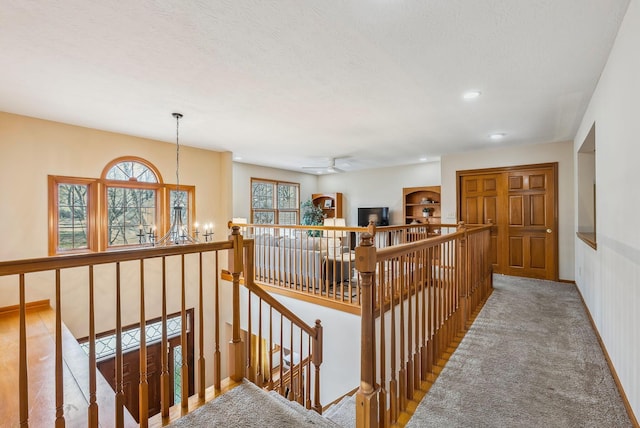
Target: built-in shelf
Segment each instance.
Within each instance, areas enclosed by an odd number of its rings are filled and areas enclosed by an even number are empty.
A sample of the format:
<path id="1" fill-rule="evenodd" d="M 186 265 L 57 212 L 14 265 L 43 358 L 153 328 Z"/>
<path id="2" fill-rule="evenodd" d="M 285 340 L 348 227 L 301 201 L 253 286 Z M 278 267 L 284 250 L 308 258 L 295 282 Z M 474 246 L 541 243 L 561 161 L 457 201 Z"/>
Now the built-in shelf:
<path id="1" fill-rule="evenodd" d="M 320 206 L 326 218 L 343 218 L 342 197 L 342 193 L 331 193 L 329 194 L 312 194 L 312 203 L 317 206 Z"/>
<path id="2" fill-rule="evenodd" d="M 403 205 L 405 224 L 416 223 L 434 223 L 439 224 L 441 221 L 441 205 L 440 186 L 424 186 L 420 187 L 403 188 Z M 428 218 L 423 215 L 423 209 L 427 209 L 429 213 Z"/>

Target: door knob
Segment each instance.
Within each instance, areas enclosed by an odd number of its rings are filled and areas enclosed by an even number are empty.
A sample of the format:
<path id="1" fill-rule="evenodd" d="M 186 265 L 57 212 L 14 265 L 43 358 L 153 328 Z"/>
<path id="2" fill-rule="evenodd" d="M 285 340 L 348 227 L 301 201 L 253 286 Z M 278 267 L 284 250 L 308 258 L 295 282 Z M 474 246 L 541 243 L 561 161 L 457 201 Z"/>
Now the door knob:
<path id="1" fill-rule="evenodd" d="M 548 234 L 552 233 L 552 229 L 548 228 L 547 230 L 546 228 L 546 233 L 550 233 Z"/>

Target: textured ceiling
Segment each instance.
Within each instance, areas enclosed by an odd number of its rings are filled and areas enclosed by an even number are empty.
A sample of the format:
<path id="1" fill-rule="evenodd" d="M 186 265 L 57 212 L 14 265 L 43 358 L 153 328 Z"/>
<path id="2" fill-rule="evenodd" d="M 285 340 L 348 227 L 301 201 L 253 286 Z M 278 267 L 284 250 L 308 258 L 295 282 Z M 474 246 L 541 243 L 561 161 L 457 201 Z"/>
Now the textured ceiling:
<path id="1" fill-rule="evenodd" d="M 245 162 L 296 170 L 306 165 L 322 165 L 337 156 L 336 166 L 349 170 L 417 163 L 421 157 L 436 158 L 442 154 L 491 146 L 571 140 L 594 89 L 628 4 L 628 0 L 335 0 L 331 1 L 155 0 L 118 1 L 72 0 L 62 1 L 0 0 L 0 110 L 20 114 L 175 143 L 174 111 L 182 112 L 180 142 L 192 146 L 231 151 Z M 473 88 L 483 92 L 476 100 L 462 100 L 462 93 Z M 506 135 L 502 142 L 491 142 L 488 135 L 497 131 Z"/>

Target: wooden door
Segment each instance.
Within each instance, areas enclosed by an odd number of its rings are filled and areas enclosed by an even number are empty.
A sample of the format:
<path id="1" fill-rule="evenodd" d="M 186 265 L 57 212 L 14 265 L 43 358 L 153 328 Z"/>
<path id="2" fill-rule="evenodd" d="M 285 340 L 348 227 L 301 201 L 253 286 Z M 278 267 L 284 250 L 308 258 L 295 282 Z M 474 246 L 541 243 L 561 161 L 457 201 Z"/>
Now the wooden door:
<path id="1" fill-rule="evenodd" d="M 458 171 L 458 207 L 459 219 L 467 223 L 487 223 L 490 218 L 495 226 L 491 230 L 491 259 L 495 273 L 554 280 L 558 280 L 557 203 L 557 163 L 466 171 Z"/>
<path id="2" fill-rule="evenodd" d="M 138 392 L 140 376 L 139 367 L 139 348 L 123 353 L 123 386 L 125 406 L 136 421 L 139 422 L 139 396 Z M 149 417 L 161 412 L 160 380 L 161 370 L 161 343 L 158 342 L 147 346 L 147 370 L 148 394 L 148 413 Z M 98 362 L 97 367 L 115 392 L 115 357 L 110 357 Z M 173 349 L 182 344 L 179 336 L 168 339 L 169 355 L 170 396 L 171 400 L 171 405 L 175 404 L 173 400 L 174 394 L 174 379 L 175 373 L 173 361 Z M 189 381 L 188 386 L 190 395 L 194 394 L 194 372 L 193 337 L 189 331 L 187 340 L 189 349 L 188 354 Z"/>
<path id="3" fill-rule="evenodd" d="M 557 279 L 555 259 L 556 238 L 555 209 L 555 175 L 552 168 L 542 168 L 540 169 L 509 171 L 507 177 L 508 222 L 507 263 L 505 273 L 511 275 L 532 277 L 544 279 Z"/>
<path id="4" fill-rule="evenodd" d="M 487 224 L 490 220 L 495 226 L 492 227 L 490 234 L 491 243 L 490 248 L 490 258 L 495 273 L 500 270 L 498 256 L 501 252 L 502 243 L 498 241 L 499 231 L 499 225 L 504 221 L 501 217 L 503 210 L 499 210 L 499 189 L 503 187 L 503 178 L 502 174 L 491 173 L 493 174 L 484 174 L 464 176 L 459 180 L 461 192 L 459 212 L 461 220 L 468 224 Z"/>

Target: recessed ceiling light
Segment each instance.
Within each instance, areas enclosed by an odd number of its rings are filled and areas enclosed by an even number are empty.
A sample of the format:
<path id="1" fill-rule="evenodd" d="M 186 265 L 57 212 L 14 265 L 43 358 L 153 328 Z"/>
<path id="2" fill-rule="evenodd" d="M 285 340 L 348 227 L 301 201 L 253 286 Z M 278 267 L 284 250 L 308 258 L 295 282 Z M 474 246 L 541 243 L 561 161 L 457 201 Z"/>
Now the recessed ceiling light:
<path id="1" fill-rule="evenodd" d="M 425 162 L 427 161 L 427 157 L 422 157 L 420 158 L 419 159 L 420 162 Z"/>
<path id="2" fill-rule="evenodd" d="M 504 138 L 506 134 L 504 133 L 492 133 L 494 134 L 490 134 L 489 137 L 490 139 L 495 141 L 500 140 Z"/>
<path id="3" fill-rule="evenodd" d="M 463 98 L 468 100 L 477 98 L 478 97 L 481 95 L 481 92 L 476 90 L 470 90 L 472 91 L 468 91 L 463 94 Z"/>
<path id="4" fill-rule="evenodd" d="M 243 160 L 242 159 L 242 157 L 240 156 L 235 156 L 233 159 L 237 161 Z"/>

